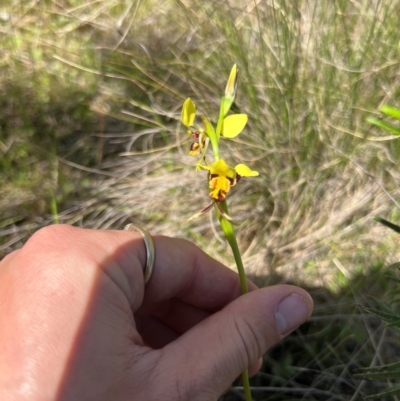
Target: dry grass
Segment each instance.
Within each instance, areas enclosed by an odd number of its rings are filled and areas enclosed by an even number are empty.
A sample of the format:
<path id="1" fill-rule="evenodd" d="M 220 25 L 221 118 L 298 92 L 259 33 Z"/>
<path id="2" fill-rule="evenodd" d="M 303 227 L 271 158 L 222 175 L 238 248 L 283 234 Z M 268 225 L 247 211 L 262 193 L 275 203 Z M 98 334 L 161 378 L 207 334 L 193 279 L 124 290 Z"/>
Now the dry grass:
<path id="1" fill-rule="evenodd" d="M 398 84 L 396 41 L 399 35 L 390 28 L 396 25 L 395 5 L 388 2 L 330 2 L 302 1 L 295 4 L 285 1 L 247 3 L 170 1 L 155 9 L 148 3 L 129 4 L 110 0 L 85 5 L 78 1 L 66 3 L 31 3 L 20 11 L 11 0 L 4 10 L 13 29 L 7 33 L 10 40 L 19 41 L 28 31 L 31 41 L 24 45 L 10 46 L 3 53 L 3 63 L 28 63 L 21 71 L 37 74 L 51 61 L 51 75 L 62 73 L 62 84 L 72 81 L 82 86 L 88 76 L 99 94 L 89 103 L 100 115 L 94 138 L 77 142 L 78 147 L 98 146 L 95 157 L 99 163 L 86 164 L 84 159 L 69 157 L 72 151 L 58 152 L 57 167 L 66 169 L 67 181 L 78 162 L 77 179 L 91 178 L 85 195 L 64 203 L 60 212 L 60 221 L 94 227 L 121 227 L 131 218 L 139 219 L 165 234 L 189 236 L 211 253 L 228 264 L 233 263 L 211 217 L 188 224 L 185 219 L 206 204 L 204 177 L 190 170 L 185 134 L 177 121 L 182 99 L 191 95 L 205 112 L 215 116 L 217 104 L 229 66 L 236 60 L 242 70 L 237 106 L 251 117 L 249 127 L 239 140 L 228 143 L 226 151 L 232 159 L 246 161 L 262 173 L 260 179 L 237 186 L 231 198 L 233 214 L 244 226 L 238 230 L 249 272 L 261 274 L 288 270 L 291 277 L 326 285 L 314 276 L 330 278 L 336 274 L 338 257 L 349 273 L 375 258 L 388 263 L 392 258 L 392 239 L 369 219 L 374 215 L 390 216 L 397 208 L 381 189 L 386 188 L 395 197 L 397 192 L 396 171 L 397 140 L 382 140 L 365 122 L 366 116 L 384 102 L 397 102 Z M 21 244 L 18 238 L 54 220 L 54 216 L 43 216 L 45 200 L 28 186 L 17 196 L 5 186 L 4 208 L 3 252 Z M 105 114 L 129 120 L 124 134 L 107 132 L 109 125 L 101 123 Z M 40 216 L 16 216 L 9 210 L 36 204 Z M 37 86 L 49 98 L 54 98 L 52 83 L 44 86 L 39 82 Z M 321 271 L 315 276 L 303 267 L 318 266 Z M 60 137 L 59 119 L 50 124 Z M 9 136 L 15 141 L 17 132 Z"/>
<path id="2" fill-rule="evenodd" d="M 249 126 L 237 140 L 226 142 L 225 159 L 243 161 L 260 172 L 260 178 L 239 182 L 229 199 L 230 213 L 243 224 L 236 229 L 248 273 L 264 284 L 288 280 L 312 287 L 326 287 L 331 293 L 318 300 L 314 329 L 294 345 L 288 341 L 289 357 L 300 353 L 312 355 L 311 363 L 298 362 L 308 372 L 320 371 L 294 399 L 357 399 L 363 385 L 348 378 L 349 364 L 362 366 L 381 352 L 375 343 L 376 338 L 387 338 L 379 326 L 346 309 L 350 301 L 363 304 L 366 292 L 383 291 L 372 286 L 359 287 L 359 283 L 378 273 L 372 268 L 397 261 L 397 238 L 371 219 L 376 215 L 398 221 L 398 138 L 385 136 L 365 121 L 383 103 L 398 105 L 400 97 L 398 3 L 390 1 L 304 0 L 296 2 L 285 0 L 246 2 L 205 0 L 201 1 L 131 2 L 119 0 L 103 0 L 86 4 L 79 0 L 19 3 L 9 0 L 0 13 L 9 16 L 0 22 L 0 30 L 8 39 L 0 53 L 0 105 L 6 105 L 7 115 L 0 119 L 0 151 L 3 157 L 0 209 L 0 251 L 4 254 L 22 245 L 32 232 L 55 221 L 92 228 L 120 228 L 134 220 L 154 232 L 191 239 L 214 257 L 233 267 L 233 260 L 212 214 L 187 223 L 187 218 L 208 204 L 205 174 L 194 171 L 194 160 L 187 155 L 189 140 L 179 122 L 180 108 L 185 97 L 191 96 L 200 110 L 215 120 L 219 98 L 232 63 L 239 63 L 240 78 L 236 108 L 249 115 Z M 23 109 L 30 111 L 21 117 L 21 108 L 15 107 L 21 97 L 20 86 L 28 88 L 32 99 Z M 285 367 L 269 372 L 279 386 L 302 386 L 295 381 L 279 381 Z M 325 359 L 336 378 L 329 390 L 321 384 L 327 378 Z M 324 315 L 330 315 L 333 338 L 328 337 Z M 340 297 L 351 289 L 351 293 L 340 310 Z M 327 351 L 321 338 L 332 347 Z"/>

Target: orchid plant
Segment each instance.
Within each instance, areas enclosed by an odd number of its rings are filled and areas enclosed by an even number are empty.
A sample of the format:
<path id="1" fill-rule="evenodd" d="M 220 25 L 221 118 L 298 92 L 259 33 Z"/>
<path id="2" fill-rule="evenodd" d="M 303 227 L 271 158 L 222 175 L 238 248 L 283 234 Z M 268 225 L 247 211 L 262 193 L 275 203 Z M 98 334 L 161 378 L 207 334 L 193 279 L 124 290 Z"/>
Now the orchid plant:
<path id="1" fill-rule="evenodd" d="M 188 129 L 188 134 L 192 136 L 193 142 L 190 148 L 189 154 L 197 157 L 196 170 L 206 170 L 208 174 L 208 183 L 210 204 L 189 218 L 191 220 L 205 214 L 214 207 L 222 229 L 231 248 L 234 256 L 240 278 L 241 290 L 243 294 L 248 292 L 247 283 L 244 268 L 233 225 L 233 221 L 229 214 L 226 199 L 229 192 L 243 177 L 254 177 L 260 174 L 256 171 L 252 170 L 244 164 L 240 163 L 234 166 L 227 163 L 220 155 L 220 138 L 228 139 L 237 137 L 246 126 L 248 119 L 246 114 L 228 114 L 234 101 L 237 87 L 237 68 L 236 63 L 232 69 L 225 89 L 225 93 L 221 100 L 219 114 L 216 126 L 212 124 L 208 118 L 201 116 L 202 125 L 196 124 L 196 106 L 190 98 L 186 99 L 182 108 L 181 121 Z M 252 400 L 247 369 L 242 375 L 244 389 L 246 401 Z M 207 160 L 207 151 L 210 144 L 212 149 L 213 159 L 211 163 Z"/>

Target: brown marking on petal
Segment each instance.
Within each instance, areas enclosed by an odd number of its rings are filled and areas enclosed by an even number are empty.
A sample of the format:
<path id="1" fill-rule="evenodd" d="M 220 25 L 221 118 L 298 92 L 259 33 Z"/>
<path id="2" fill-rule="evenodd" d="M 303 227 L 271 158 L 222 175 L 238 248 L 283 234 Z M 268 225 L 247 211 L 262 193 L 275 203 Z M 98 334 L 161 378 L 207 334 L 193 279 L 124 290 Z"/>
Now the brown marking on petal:
<path id="1" fill-rule="evenodd" d="M 234 186 L 235 185 L 237 181 L 235 177 L 235 179 L 229 177 L 225 177 L 229 180 L 231 186 Z"/>
<path id="2" fill-rule="evenodd" d="M 196 141 L 195 143 L 192 143 L 190 148 L 189 155 L 194 156 L 200 154 L 201 150 L 199 145 Z"/>

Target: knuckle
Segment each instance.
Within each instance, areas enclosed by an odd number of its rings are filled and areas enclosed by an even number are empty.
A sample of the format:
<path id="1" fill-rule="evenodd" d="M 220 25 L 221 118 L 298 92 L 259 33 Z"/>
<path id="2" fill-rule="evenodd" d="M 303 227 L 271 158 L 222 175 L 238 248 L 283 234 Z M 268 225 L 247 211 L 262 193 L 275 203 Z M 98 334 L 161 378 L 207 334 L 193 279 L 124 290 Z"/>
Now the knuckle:
<path id="1" fill-rule="evenodd" d="M 61 239 L 66 236 L 70 235 L 74 229 L 72 226 L 59 224 L 61 225 L 52 225 L 44 227 L 35 232 L 29 239 L 25 244 L 24 248 L 30 250 L 31 247 L 35 249 L 49 246 L 51 244 L 53 248 L 59 244 Z"/>
<path id="2" fill-rule="evenodd" d="M 71 248 L 71 238 L 76 239 L 76 228 L 66 225 L 51 225 L 40 229 L 31 236 L 21 250 L 18 256 L 20 261 L 21 269 L 26 270 L 33 274 L 33 272 L 39 273 L 45 271 L 52 264 L 55 266 L 59 266 L 60 255 L 66 254 Z"/>

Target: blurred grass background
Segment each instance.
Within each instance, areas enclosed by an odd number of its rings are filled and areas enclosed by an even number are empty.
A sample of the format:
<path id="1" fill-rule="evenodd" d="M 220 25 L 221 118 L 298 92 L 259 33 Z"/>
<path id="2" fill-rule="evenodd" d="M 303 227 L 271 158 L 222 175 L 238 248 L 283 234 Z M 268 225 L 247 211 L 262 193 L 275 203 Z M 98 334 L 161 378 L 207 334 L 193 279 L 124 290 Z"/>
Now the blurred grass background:
<path id="1" fill-rule="evenodd" d="M 312 289 L 316 300 L 316 313 L 311 323 L 266 356 L 266 367 L 254 380 L 256 399 L 358 400 L 381 385 L 353 379 L 351 369 L 385 361 L 398 351 L 398 341 L 379 322 L 360 313 L 357 305 L 368 303 L 366 295 L 386 296 L 389 285 L 383 276 L 384 266 L 397 261 L 398 237 L 372 220 L 375 214 L 397 223 L 400 213 L 397 205 L 399 138 L 385 134 L 365 121 L 383 104 L 400 105 L 400 32 L 398 25 L 400 2 L 385 0 L 255 0 L 251 1 L 135 0 L 3 0 L 0 6 L 0 257 L 21 246 L 36 229 L 58 221 L 90 228 L 118 228 L 135 221 L 153 232 L 189 238 L 217 259 L 233 267 L 234 262 L 212 215 L 186 223 L 187 218 L 208 204 L 205 177 L 194 171 L 195 160 L 188 156 L 190 141 L 179 121 L 182 102 L 190 95 L 202 113 L 217 120 L 219 100 L 232 64 L 237 62 L 240 72 L 236 110 L 249 115 L 249 124 L 239 138 L 225 143 L 226 160 L 241 160 L 261 173 L 259 179 L 242 180 L 229 197 L 230 213 L 243 224 L 237 230 L 247 272 L 261 285 L 290 281 Z M 225 399 L 241 399 L 234 389 Z"/>

